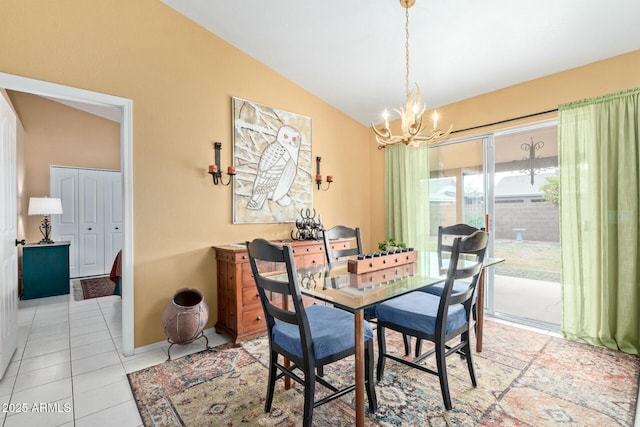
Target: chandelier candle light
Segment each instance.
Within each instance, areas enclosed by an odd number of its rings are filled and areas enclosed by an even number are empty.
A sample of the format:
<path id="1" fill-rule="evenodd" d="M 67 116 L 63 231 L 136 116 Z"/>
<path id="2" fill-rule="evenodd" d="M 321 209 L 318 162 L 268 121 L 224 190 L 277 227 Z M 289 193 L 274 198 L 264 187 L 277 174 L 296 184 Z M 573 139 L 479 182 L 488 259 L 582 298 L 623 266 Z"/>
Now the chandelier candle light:
<path id="1" fill-rule="evenodd" d="M 401 143 L 412 146 L 417 146 L 424 142 L 434 142 L 448 137 L 452 129 L 452 124 L 447 131 L 437 129 L 438 114 L 434 112 L 433 119 L 433 128 L 430 132 L 425 132 L 426 124 L 423 123 L 423 115 L 426 108 L 422 103 L 420 91 L 416 82 L 414 91 L 409 89 L 409 10 L 415 3 L 415 0 L 400 0 L 401 6 L 405 8 L 405 45 L 406 67 L 405 82 L 406 102 L 405 108 L 393 109 L 400 115 L 402 135 L 393 135 L 389 127 L 388 114 L 386 110 L 383 112 L 384 127 L 378 130 L 372 123 L 371 127 L 376 135 L 376 140 L 379 145 L 378 149 L 382 149 L 387 146 Z"/>

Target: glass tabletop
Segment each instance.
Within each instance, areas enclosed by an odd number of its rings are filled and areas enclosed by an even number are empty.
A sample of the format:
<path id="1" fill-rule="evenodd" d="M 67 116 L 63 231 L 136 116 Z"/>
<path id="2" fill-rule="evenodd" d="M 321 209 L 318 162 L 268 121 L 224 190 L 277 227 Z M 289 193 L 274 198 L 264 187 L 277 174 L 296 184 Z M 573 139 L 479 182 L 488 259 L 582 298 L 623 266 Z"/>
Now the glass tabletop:
<path id="1" fill-rule="evenodd" d="M 436 252 L 423 252 L 418 254 L 417 262 L 369 272 L 357 274 L 348 272 L 347 261 L 329 264 L 297 269 L 298 283 L 302 294 L 327 302 L 352 312 L 370 307 L 403 294 L 443 282 L 446 276 L 446 269 L 441 269 L 438 265 Z M 494 265 L 503 259 L 485 259 L 484 266 Z M 288 280 L 285 272 L 273 276 L 277 279 Z M 466 268 L 476 263 L 471 261 L 461 261 Z"/>

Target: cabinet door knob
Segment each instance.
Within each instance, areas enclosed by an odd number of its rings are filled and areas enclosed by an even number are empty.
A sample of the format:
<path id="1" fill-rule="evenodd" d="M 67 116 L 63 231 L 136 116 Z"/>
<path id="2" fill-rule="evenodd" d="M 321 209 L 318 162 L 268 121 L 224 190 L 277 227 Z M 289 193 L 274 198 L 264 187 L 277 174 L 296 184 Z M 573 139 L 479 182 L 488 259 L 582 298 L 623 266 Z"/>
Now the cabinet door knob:
<path id="1" fill-rule="evenodd" d="M 119 227 L 115 227 L 115 230 L 119 230 Z"/>
<path id="2" fill-rule="evenodd" d="M 261 321 L 262 319 L 261 315 L 260 317 L 259 315 L 257 318 L 257 321 Z"/>
<path id="3" fill-rule="evenodd" d="M 91 231 L 92 229 L 93 228 L 89 227 L 88 230 Z"/>

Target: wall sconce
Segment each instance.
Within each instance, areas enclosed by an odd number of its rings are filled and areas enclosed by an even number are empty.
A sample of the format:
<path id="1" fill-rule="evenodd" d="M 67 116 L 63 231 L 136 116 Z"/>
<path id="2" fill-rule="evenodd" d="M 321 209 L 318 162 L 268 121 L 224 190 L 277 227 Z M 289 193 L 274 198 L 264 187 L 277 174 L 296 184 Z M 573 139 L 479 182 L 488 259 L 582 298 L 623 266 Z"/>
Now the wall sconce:
<path id="1" fill-rule="evenodd" d="M 219 142 L 214 142 L 215 158 L 215 164 L 208 166 L 208 173 L 212 176 L 213 184 L 216 185 L 221 184 L 227 186 L 231 183 L 233 175 L 236 175 L 236 170 L 234 166 L 229 166 L 227 169 L 227 174 L 229 178 L 226 184 L 222 180 L 222 173 L 220 165 L 220 153 L 222 144 Z"/>
<path id="2" fill-rule="evenodd" d="M 327 191 L 329 189 L 330 185 L 333 181 L 333 176 L 329 175 L 327 175 L 326 180 L 327 184 L 326 188 L 322 188 L 322 185 L 323 181 L 322 176 L 320 172 L 320 167 L 321 157 L 317 156 L 319 157 L 316 157 L 316 172 L 315 181 L 319 190 Z"/>

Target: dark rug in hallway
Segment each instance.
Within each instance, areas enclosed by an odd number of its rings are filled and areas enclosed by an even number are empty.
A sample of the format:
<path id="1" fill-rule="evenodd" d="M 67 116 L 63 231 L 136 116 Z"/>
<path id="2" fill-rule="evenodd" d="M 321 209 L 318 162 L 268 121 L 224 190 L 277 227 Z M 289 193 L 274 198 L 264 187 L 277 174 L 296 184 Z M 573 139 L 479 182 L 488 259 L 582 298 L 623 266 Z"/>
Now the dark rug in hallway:
<path id="1" fill-rule="evenodd" d="M 88 299 L 102 297 L 106 296 L 113 295 L 116 284 L 107 276 L 102 277 L 98 277 L 85 279 L 81 279 L 80 282 L 82 290 L 82 299 Z"/>
<path id="2" fill-rule="evenodd" d="M 376 414 L 367 414 L 366 425 L 399 426 L 608 426 L 633 426 L 640 368 L 640 358 L 626 354 L 487 321 L 485 325 L 484 352 L 474 354 L 479 387 L 473 388 L 464 362 L 458 357 L 448 357 L 449 378 L 453 407 L 451 411 L 444 410 L 437 377 L 387 361 L 384 380 L 376 384 L 379 408 Z M 285 391 L 280 380 L 276 388 L 272 412 L 268 415 L 263 412 L 267 378 L 268 344 L 265 336 L 236 345 L 230 343 L 128 374 L 128 379 L 145 426 L 237 426 L 241 425 L 284 426 L 300 425 L 302 417 L 302 389 L 296 384 L 290 391 Z M 340 399 L 314 409 L 314 426 L 351 426 L 355 424 L 353 407 L 355 398 L 353 392 Z M 333 383 L 342 384 L 353 381 L 353 361 L 349 358 L 325 368 L 325 374 Z M 387 345 L 399 354 L 403 353 L 402 336 L 389 331 Z M 316 397 L 320 397 L 325 388 L 317 386 Z M 424 362 L 433 368 L 435 364 L 432 358 Z"/>

